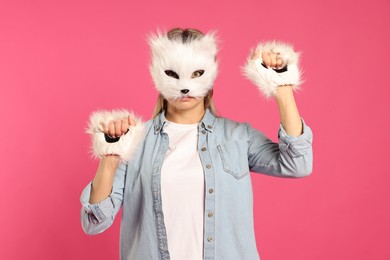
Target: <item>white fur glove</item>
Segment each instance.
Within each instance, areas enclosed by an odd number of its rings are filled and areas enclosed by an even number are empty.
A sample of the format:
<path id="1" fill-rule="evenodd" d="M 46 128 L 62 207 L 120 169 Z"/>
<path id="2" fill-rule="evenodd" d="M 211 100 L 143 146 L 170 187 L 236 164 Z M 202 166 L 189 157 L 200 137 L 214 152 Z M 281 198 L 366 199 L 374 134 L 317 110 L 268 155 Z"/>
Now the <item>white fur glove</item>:
<path id="1" fill-rule="evenodd" d="M 94 157 L 100 158 L 105 155 L 114 154 L 119 155 L 121 159 L 127 161 L 131 159 L 133 155 L 135 150 L 142 139 L 144 134 L 143 133 L 144 124 L 141 119 L 137 118 L 134 113 L 126 110 L 115 110 L 111 111 L 99 111 L 95 112 L 90 116 L 89 125 L 86 132 L 92 135 L 92 153 Z M 109 122 L 113 120 L 119 120 L 127 117 L 129 116 L 135 120 L 136 124 L 135 126 L 130 126 L 127 133 L 121 136 L 118 141 L 108 142 L 104 133 L 103 124 L 107 126 Z"/>
<path id="2" fill-rule="evenodd" d="M 285 85 L 292 85 L 294 90 L 298 89 L 298 88 L 301 83 L 301 75 L 302 73 L 298 66 L 299 53 L 295 53 L 291 45 L 273 41 L 271 42 L 261 43 L 257 45 L 256 50 L 260 53 L 260 57 L 252 60 L 252 53 L 249 57 L 246 64 L 243 69 L 243 74 L 256 85 L 258 86 L 259 90 L 263 93 L 265 97 L 275 96 L 277 87 Z M 270 68 L 266 68 L 261 57 L 261 52 L 278 53 L 280 58 L 283 60 L 283 69 L 278 70 Z"/>

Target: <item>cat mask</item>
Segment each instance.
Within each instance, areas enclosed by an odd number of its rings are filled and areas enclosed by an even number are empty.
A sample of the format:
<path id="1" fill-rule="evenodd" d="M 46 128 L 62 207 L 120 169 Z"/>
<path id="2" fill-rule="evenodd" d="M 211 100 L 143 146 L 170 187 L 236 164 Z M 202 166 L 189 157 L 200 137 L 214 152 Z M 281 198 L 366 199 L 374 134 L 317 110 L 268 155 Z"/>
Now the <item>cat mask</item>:
<path id="1" fill-rule="evenodd" d="M 149 43 L 151 50 L 151 56 L 150 72 L 156 88 L 165 98 L 176 99 L 187 96 L 196 98 L 206 96 L 212 88 L 218 71 L 218 64 L 216 60 L 217 48 L 216 40 L 213 34 L 206 34 L 201 38 L 184 42 L 178 39 L 170 40 L 166 34 L 157 33 L 149 38 Z"/>

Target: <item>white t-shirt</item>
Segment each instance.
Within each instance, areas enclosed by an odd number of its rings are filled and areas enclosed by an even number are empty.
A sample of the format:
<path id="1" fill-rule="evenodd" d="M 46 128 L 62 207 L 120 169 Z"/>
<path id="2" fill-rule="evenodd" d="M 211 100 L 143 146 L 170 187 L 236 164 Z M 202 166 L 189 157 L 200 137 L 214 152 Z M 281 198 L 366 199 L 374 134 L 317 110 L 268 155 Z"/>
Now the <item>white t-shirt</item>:
<path id="1" fill-rule="evenodd" d="M 169 135 L 169 148 L 163 163 L 161 171 L 161 184 L 162 206 L 164 214 L 164 222 L 166 227 L 170 256 L 172 260 L 199 260 L 203 258 L 203 226 L 204 204 L 204 175 L 202 166 L 197 149 L 198 124 L 180 124 L 168 122 L 163 131 Z"/>

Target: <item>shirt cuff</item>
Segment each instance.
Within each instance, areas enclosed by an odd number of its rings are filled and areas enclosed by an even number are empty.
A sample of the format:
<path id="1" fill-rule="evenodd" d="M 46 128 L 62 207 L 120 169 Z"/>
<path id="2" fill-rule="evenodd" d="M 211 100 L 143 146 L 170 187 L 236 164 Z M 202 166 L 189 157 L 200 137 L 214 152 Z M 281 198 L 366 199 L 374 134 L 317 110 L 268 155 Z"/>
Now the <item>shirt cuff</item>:
<path id="1" fill-rule="evenodd" d="M 95 224 L 99 223 L 103 221 L 113 214 L 114 210 L 114 206 L 111 198 L 111 194 L 107 198 L 102 201 L 98 203 L 94 203 L 94 204 L 89 203 L 90 195 L 92 187 L 92 182 L 90 182 L 84 189 L 82 192 L 80 200 L 83 207 L 83 208 L 87 214 L 88 213 L 90 220 Z"/>
<path id="2" fill-rule="evenodd" d="M 282 125 L 283 124 L 280 124 L 280 128 L 278 133 L 279 143 L 280 149 L 287 151 L 293 157 L 298 157 L 304 154 L 306 150 L 311 148 L 312 147 L 312 143 L 313 135 L 311 129 L 306 125 L 305 121 L 301 118 L 303 132 L 302 134 L 298 136 L 294 136 L 288 135 Z"/>

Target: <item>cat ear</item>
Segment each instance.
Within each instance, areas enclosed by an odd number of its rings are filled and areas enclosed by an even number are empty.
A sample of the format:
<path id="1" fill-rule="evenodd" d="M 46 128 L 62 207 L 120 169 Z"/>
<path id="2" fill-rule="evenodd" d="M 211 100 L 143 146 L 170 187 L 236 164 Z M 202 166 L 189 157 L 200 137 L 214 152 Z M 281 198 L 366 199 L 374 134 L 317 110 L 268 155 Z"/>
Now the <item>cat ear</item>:
<path id="1" fill-rule="evenodd" d="M 172 43 L 165 34 L 164 34 L 159 31 L 158 32 L 149 36 L 148 41 L 150 48 L 152 52 L 152 56 L 159 56 L 164 55 L 172 44 Z"/>
<path id="2" fill-rule="evenodd" d="M 215 32 L 211 32 L 206 34 L 205 35 L 205 36 L 200 39 L 199 42 L 196 43 L 198 48 L 203 51 L 214 56 L 214 58 L 217 54 L 217 53 L 219 50 L 217 46 L 217 39 L 216 34 Z"/>

